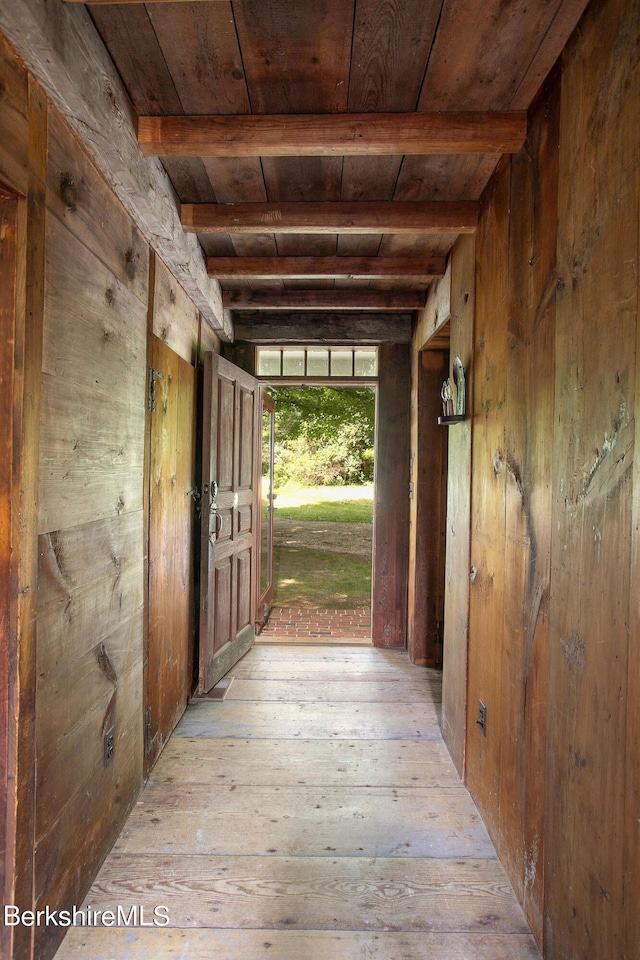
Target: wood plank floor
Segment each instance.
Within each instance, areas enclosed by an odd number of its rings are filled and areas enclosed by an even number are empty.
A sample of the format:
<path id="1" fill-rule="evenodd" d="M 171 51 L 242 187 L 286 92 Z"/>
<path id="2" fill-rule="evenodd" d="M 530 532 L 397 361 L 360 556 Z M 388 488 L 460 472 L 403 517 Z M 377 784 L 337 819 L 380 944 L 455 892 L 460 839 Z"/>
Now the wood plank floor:
<path id="1" fill-rule="evenodd" d="M 439 733 L 440 675 L 410 665 L 404 653 L 367 648 L 263 645 L 253 648 L 233 670 L 225 701 L 198 702 L 189 708 L 157 764 L 136 808 L 85 901 L 94 910 L 144 908 L 144 922 L 152 923 L 154 907 L 165 906 L 171 922 L 166 926 L 71 928 L 55 960 L 210 960 L 530 960 L 541 957 L 474 805 L 457 776 Z"/>

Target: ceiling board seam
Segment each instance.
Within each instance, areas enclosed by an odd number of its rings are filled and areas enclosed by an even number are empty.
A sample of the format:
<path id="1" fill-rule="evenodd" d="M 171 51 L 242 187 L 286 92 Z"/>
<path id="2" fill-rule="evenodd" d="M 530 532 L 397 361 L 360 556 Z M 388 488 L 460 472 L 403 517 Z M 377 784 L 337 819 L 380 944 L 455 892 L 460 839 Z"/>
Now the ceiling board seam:
<path id="1" fill-rule="evenodd" d="M 438 17 L 434 31 L 431 45 L 428 56 L 427 56 L 425 68 L 419 90 L 416 104 L 414 109 L 418 112 L 418 109 L 429 68 L 432 56 L 437 39 L 444 8 L 445 0 L 442 0 Z"/>
<path id="2" fill-rule="evenodd" d="M 157 44 L 159 52 L 166 69 L 169 78 L 177 99 L 182 109 L 183 114 L 186 115 L 184 104 L 177 87 L 172 73 L 167 62 L 161 43 L 156 30 L 152 14 L 149 11 L 146 5 L 145 5 L 144 9 Z"/>

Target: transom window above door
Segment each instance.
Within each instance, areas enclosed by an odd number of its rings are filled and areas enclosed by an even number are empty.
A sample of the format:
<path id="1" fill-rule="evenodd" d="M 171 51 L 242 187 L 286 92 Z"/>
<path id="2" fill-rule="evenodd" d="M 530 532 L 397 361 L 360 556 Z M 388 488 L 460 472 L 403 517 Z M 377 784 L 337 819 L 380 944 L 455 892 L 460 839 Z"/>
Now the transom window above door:
<path id="1" fill-rule="evenodd" d="M 376 380 L 378 371 L 377 347 L 353 347 L 345 346 L 323 347 L 312 346 L 272 347 L 257 347 L 257 376 L 269 380 L 292 379 L 299 380 L 320 379 L 364 381 Z"/>

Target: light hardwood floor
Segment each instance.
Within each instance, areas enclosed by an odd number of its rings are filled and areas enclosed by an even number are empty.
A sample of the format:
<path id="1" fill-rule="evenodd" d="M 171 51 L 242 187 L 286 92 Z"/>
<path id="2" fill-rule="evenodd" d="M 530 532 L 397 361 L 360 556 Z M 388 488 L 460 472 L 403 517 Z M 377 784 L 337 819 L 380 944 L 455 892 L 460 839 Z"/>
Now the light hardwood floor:
<path id="1" fill-rule="evenodd" d="M 166 747 L 135 810 L 86 899 L 94 911 L 143 906 L 145 922 L 152 922 L 154 906 L 165 905 L 171 922 L 167 927 L 72 928 L 55 960 L 267 960 L 532 960 L 540 956 L 476 809 L 450 761 L 439 732 L 440 674 L 410 665 L 404 653 L 367 648 L 262 645 L 253 649 L 229 674 L 234 677 L 225 700 L 191 705 Z"/>

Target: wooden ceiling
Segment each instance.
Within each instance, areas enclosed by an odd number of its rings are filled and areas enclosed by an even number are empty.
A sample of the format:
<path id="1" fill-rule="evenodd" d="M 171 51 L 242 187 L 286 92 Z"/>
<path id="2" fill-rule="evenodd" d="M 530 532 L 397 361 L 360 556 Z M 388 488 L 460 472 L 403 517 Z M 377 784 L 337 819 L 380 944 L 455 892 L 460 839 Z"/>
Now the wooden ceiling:
<path id="1" fill-rule="evenodd" d="M 97 0 L 88 8 L 138 113 L 138 138 L 143 152 L 160 156 L 179 198 L 184 228 L 198 234 L 211 274 L 221 281 L 227 306 L 240 310 L 418 310 L 433 279 L 443 273 L 446 256 L 459 233 L 474 230 L 479 199 L 502 153 L 518 151 L 525 137 L 527 110 L 584 9 L 588 0 L 193 0 L 107 3 Z"/>

